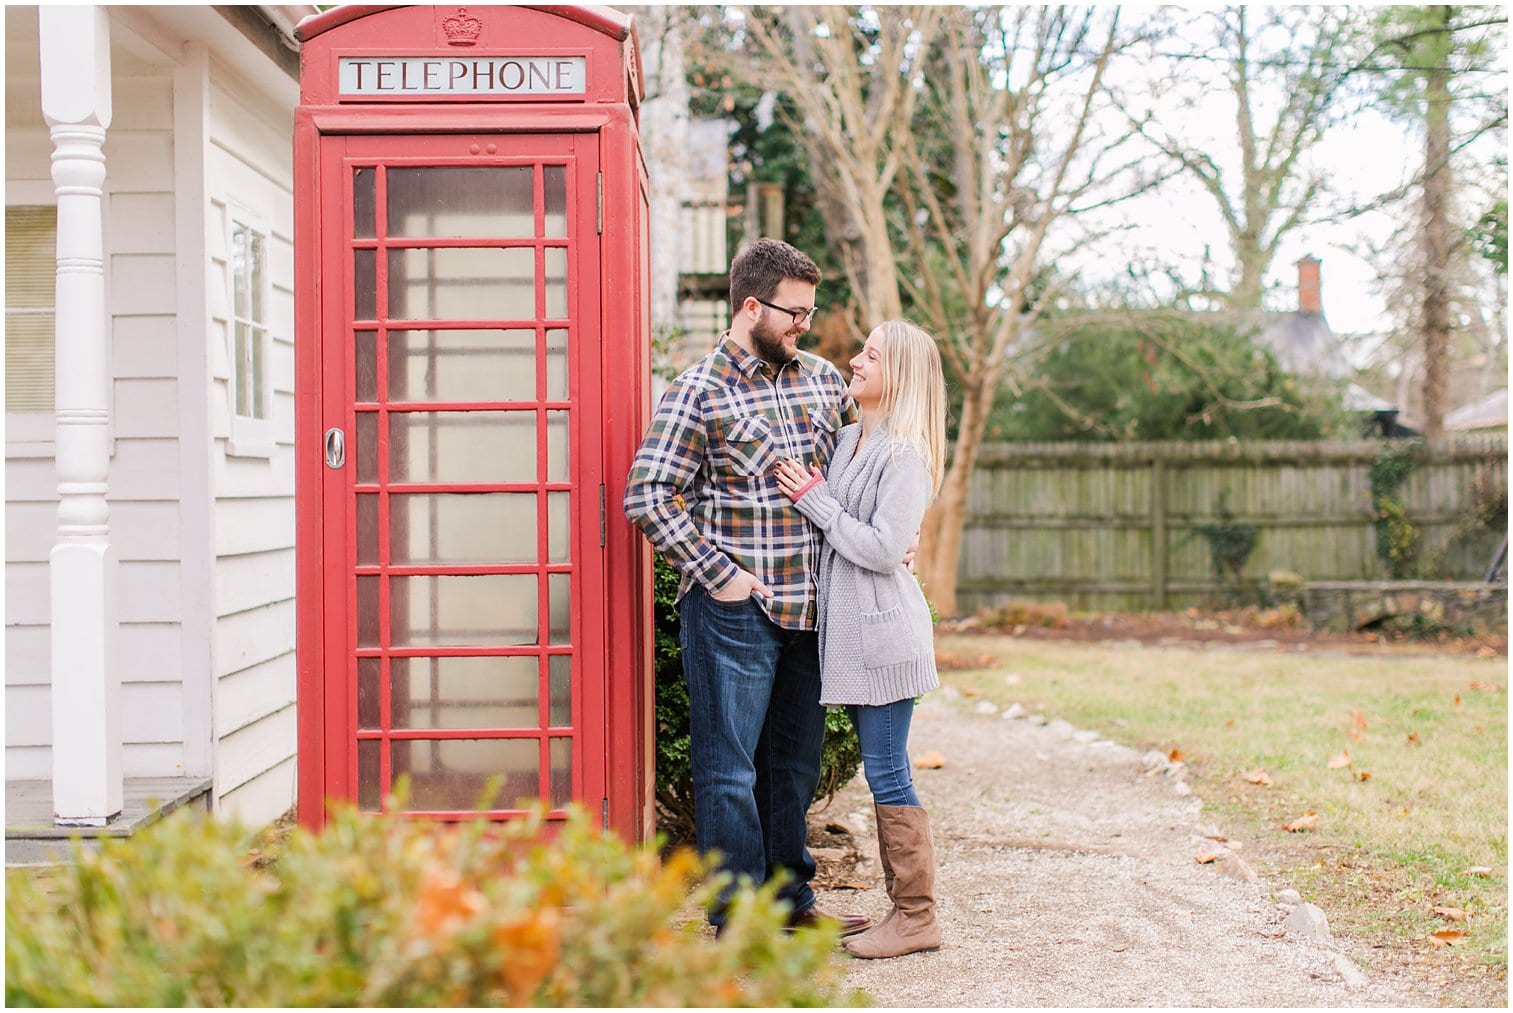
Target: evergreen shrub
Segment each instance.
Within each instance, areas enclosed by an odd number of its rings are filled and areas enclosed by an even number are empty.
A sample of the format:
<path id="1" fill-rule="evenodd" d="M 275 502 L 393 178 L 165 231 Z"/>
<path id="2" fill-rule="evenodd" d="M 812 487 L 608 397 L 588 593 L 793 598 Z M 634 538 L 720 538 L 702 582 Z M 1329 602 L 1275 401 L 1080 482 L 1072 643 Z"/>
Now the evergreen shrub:
<path id="1" fill-rule="evenodd" d="M 689 700 L 682 672 L 678 614 L 675 603 L 680 574 L 661 557 L 657 556 L 654 577 L 655 646 L 654 653 L 656 723 L 656 793 L 664 830 L 675 839 L 689 840 L 693 837 L 694 813 L 689 744 Z M 826 727 L 818 798 L 827 801 L 856 774 L 861 764 L 860 748 L 853 728 L 843 710 L 831 709 L 826 712 Z"/>

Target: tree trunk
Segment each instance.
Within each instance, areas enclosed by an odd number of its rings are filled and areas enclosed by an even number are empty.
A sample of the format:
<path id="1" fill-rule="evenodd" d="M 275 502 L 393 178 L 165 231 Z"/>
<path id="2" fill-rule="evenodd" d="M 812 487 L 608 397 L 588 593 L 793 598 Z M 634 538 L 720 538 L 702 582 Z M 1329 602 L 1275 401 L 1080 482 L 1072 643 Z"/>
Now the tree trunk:
<path id="1" fill-rule="evenodd" d="M 1431 441 L 1443 436 L 1448 352 L 1451 328 L 1450 299 L 1450 275 L 1453 229 L 1449 216 L 1448 201 L 1452 184 L 1449 162 L 1450 146 L 1449 35 L 1452 12 L 1449 6 L 1439 5 L 1431 9 L 1432 24 L 1443 32 L 1426 76 L 1426 136 L 1423 202 L 1425 271 L 1421 326 L 1424 355 L 1423 436 Z"/>
<path id="2" fill-rule="evenodd" d="M 926 595 L 942 616 L 957 616 L 961 612 L 957 598 L 957 572 L 966 515 L 968 488 L 982 441 L 1000 370 L 992 369 L 980 381 L 965 388 L 963 393 L 962 416 L 951 464 L 946 473 L 939 497 L 927 515 L 922 529 L 919 571 Z"/>

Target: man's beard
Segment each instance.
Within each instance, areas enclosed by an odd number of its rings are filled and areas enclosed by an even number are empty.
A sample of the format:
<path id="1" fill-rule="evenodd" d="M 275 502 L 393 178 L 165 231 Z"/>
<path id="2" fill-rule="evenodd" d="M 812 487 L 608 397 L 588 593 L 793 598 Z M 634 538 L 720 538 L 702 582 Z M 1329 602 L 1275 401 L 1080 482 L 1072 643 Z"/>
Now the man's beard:
<path id="1" fill-rule="evenodd" d="M 796 356 L 787 350 L 784 344 L 787 330 L 780 331 L 767 327 L 765 320 L 759 320 L 752 326 L 751 335 L 754 348 L 759 357 L 776 367 L 780 367 L 793 360 Z"/>

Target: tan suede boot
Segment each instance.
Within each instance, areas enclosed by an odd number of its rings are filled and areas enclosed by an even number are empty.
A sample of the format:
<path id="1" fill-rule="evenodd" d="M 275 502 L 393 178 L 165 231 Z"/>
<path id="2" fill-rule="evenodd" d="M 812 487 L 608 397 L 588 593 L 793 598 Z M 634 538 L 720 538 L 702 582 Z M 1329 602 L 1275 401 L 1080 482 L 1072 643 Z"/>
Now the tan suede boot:
<path id="1" fill-rule="evenodd" d="M 876 806 L 880 846 L 886 855 L 885 866 L 893 871 L 892 892 L 895 909 L 880 925 L 845 941 L 845 947 L 853 956 L 870 959 L 890 957 L 939 948 L 943 939 L 936 919 L 934 889 L 935 867 L 932 841 L 926 811 L 918 806 Z"/>
<path id="2" fill-rule="evenodd" d="M 882 810 L 887 807 L 875 804 L 874 809 L 878 829 L 879 857 L 884 874 L 885 891 L 891 903 L 894 898 L 894 885 L 895 877 L 887 848 L 883 846 L 883 832 L 882 828 L 884 819 Z M 892 920 L 899 913 L 895 902 L 889 912 L 878 924 L 879 928 Z"/>

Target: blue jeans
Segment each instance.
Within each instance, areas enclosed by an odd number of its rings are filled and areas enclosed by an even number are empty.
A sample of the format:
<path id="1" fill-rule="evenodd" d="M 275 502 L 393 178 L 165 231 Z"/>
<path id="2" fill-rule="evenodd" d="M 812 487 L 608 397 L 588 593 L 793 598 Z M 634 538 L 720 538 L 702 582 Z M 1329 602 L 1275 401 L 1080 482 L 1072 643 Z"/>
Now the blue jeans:
<path id="1" fill-rule="evenodd" d="M 805 845 L 807 833 L 806 815 L 819 781 L 825 712 L 819 704 L 820 682 L 817 633 L 777 627 L 754 600 L 729 605 L 713 600 L 702 587 L 694 586 L 679 603 L 682 664 L 690 698 L 690 742 L 697 845 L 701 854 L 718 851 L 723 869 L 759 885 L 781 868 L 791 877 L 779 892 L 797 914 L 816 902 L 810 883 L 817 868 Z M 722 925 L 725 894 L 709 920 Z"/>
<path id="2" fill-rule="evenodd" d="M 866 777 L 875 804 L 887 806 L 919 806 L 920 802 L 914 790 L 907 750 L 907 742 L 914 706 L 914 698 L 905 698 L 883 706 L 846 706 L 847 713 L 857 733 Z"/>

